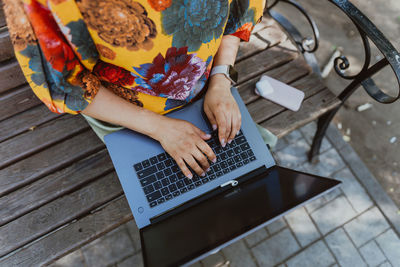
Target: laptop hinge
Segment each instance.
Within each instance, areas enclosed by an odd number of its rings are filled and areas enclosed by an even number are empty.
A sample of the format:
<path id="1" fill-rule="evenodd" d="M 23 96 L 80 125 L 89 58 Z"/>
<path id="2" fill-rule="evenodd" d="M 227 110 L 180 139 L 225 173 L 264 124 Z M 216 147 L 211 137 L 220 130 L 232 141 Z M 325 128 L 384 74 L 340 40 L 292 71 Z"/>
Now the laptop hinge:
<path id="1" fill-rule="evenodd" d="M 151 224 L 156 223 L 176 214 L 181 212 L 201 202 L 223 192 L 231 190 L 235 187 L 231 186 L 219 186 L 214 189 L 206 193 L 184 203 L 174 208 L 156 216 L 150 219 Z M 265 173 L 268 169 L 264 165 L 254 170 L 235 179 L 239 184 L 244 182 L 263 173 Z"/>

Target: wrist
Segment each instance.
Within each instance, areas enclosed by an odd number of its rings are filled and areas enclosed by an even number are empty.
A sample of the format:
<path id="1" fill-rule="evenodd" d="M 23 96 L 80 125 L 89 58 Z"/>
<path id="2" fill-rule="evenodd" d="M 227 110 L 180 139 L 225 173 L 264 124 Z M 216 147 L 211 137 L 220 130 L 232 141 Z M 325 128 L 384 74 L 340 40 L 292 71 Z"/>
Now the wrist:
<path id="1" fill-rule="evenodd" d="M 215 74 L 209 78 L 209 89 L 214 90 L 214 89 L 223 90 L 230 90 L 231 85 L 232 87 L 232 82 L 224 75 L 226 74 L 219 73 L 217 74 Z"/>

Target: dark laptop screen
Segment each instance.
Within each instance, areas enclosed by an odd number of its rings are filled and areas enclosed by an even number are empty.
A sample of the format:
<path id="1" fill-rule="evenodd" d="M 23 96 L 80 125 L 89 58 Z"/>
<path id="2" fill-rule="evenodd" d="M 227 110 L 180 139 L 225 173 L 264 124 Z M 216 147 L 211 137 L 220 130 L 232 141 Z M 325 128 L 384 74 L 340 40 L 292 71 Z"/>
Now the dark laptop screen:
<path id="1" fill-rule="evenodd" d="M 147 266 L 174 266 L 183 264 L 203 254 L 269 220 L 293 208 L 335 186 L 341 182 L 335 180 L 309 175 L 278 167 L 273 167 L 264 173 L 227 191 L 212 197 L 164 220 L 142 229 L 141 233 L 142 237 L 143 255 Z"/>

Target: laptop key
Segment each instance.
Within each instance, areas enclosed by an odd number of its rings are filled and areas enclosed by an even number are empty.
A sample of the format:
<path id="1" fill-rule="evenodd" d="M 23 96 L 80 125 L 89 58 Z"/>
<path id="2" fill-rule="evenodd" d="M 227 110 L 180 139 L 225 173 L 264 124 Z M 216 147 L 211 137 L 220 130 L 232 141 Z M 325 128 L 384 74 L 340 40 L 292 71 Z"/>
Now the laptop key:
<path id="1" fill-rule="evenodd" d="M 156 156 L 155 156 L 151 158 L 150 157 L 150 162 L 153 166 L 154 165 L 158 163 L 158 160 Z"/>
<path id="2" fill-rule="evenodd" d="M 216 177 L 216 175 L 214 174 L 210 175 L 209 178 L 210 180 L 214 180 Z"/>
<path id="3" fill-rule="evenodd" d="M 174 183 L 178 181 L 178 179 L 176 175 L 174 174 L 170 176 L 169 179 L 171 183 Z"/>
<path id="4" fill-rule="evenodd" d="M 178 189 L 177 191 L 175 191 L 172 193 L 174 197 L 176 197 L 180 195 L 180 193 Z"/>
<path id="5" fill-rule="evenodd" d="M 149 167 L 150 165 L 150 161 L 149 160 L 145 160 L 142 162 L 142 166 L 145 168 Z"/>
<path id="6" fill-rule="evenodd" d="M 153 175 L 147 177 L 140 180 L 140 182 L 143 187 L 152 183 L 156 181 L 156 177 L 153 173 Z"/>
<path id="7" fill-rule="evenodd" d="M 250 156 L 250 161 L 253 161 L 257 159 L 255 158 L 257 157 L 253 156 L 251 158 Z"/>
<path id="8" fill-rule="evenodd" d="M 227 151 L 227 153 L 229 157 L 233 157 L 235 154 L 233 150 L 231 149 Z"/>
<path id="9" fill-rule="evenodd" d="M 168 168 L 163 171 L 166 177 L 167 176 L 168 176 L 172 174 L 172 170 L 169 168 Z"/>
<path id="10" fill-rule="evenodd" d="M 156 172 L 156 176 L 158 180 L 160 180 L 164 178 L 165 176 L 163 172 L 161 171 L 157 173 Z"/>
<path id="11" fill-rule="evenodd" d="M 180 179 L 184 179 L 185 177 L 185 175 L 180 171 L 176 174 L 179 180 Z"/>
<path id="12" fill-rule="evenodd" d="M 250 157 L 254 156 L 254 154 L 252 150 L 248 150 L 246 151 Z"/>
<path id="13" fill-rule="evenodd" d="M 161 193 L 160 191 L 156 191 L 148 195 L 146 195 L 148 202 L 152 202 L 162 197 Z"/>
<path id="14" fill-rule="evenodd" d="M 216 171 L 216 176 L 219 177 L 223 175 L 223 172 L 222 171 L 218 171 L 217 173 Z"/>
<path id="15" fill-rule="evenodd" d="M 150 203 L 150 206 L 151 208 L 156 206 L 158 204 L 156 203 L 158 202 L 154 201 Z"/>
<path id="16" fill-rule="evenodd" d="M 242 150 L 243 151 L 244 151 L 250 148 L 249 144 L 247 143 L 245 143 L 241 145 L 240 146 Z"/>
<path id="17" fill-rule="evenodd" d="M 157 156 L 157 158 L 159 161 L 160 162 L 165 160 L 166 158 L 166 154 L 164 153 L 160 154 Z"/>
<path id="18" fill-rule="evenodd" d="M 177 173 L 179 171 L 179 167 L 176 165 L 175 165 L 171 167 L 171 169 L 173 173 Z"/>
<path id="19" fill-rule="evenodd" d="M 170 193 L 167 187 L 165 187 L 161 189 L 161 192 L 163 196 L 164 196 Z"/>
<path id="20" fill-rule="evenodd" d="M 194 182 L 201 180 L 200 179 L 200 177 L 196 174 L 195 173 L 192 179 Z"/>
<path id="21" fill-rule="evenodd" d="M 244 164 L 248 164 L 249 163 L 249 159 L 245 159 L 243 162 Z"/>
<path id="22" fill-rule="evenodd" d="M 157 182 L 153 183 L 154 189 L 157 190 L 161 188 L 162 186 L 161 182 L 159 181 L 155 181 Z"/>
<path id="23" fill-rule="evenodd" d="M 225 162 L 221 162 L 220 165 L 222 169 L 228 168 L 228 166 L 227 162 L 223 161 Z"/>
<path id="24" fill-rule="evenodd" d="M 172 159 L 168 159 L 165 161 L 165 165 L 168 167 L 172 166 L 173 164 L 173 160 Z"/>
<path id="25" fill-rule="evenodd" d="M 240 156 L 242 159 L 243 160 L 247 159 L 248 158 L 248 154 L 246 152 L 242 152 L 240 155 Z"/>
<path id="26" fill-rule="evenodd" d="M 196 181 L 198 182 L 195 182 L 196 187 L 203 185 L 202 184 L 202 182 L 200 181 Z"/>
<path id="27" fill-rule="evenodd" d="M 209 182 L 210 181 L 209 178 L 205 177 L 207 178 L 204 178 L 201 180 L 203 184 Z"/>
<path id="28" fill-rule="evenodd" d="M 195 189 L 195 184 L 191 184 L 187 186 L 188 191 L 189 190 L 191 190 Z"/>
<path id="29" fill-rule="evenodd" d="M 136 172 L 137 172 L 143 169 L 143 167 L 141 163 L 138 163 L 134 165 L 134 168 Z"/>
<path id="30" fill-rule="evenodd" d="M 229 167 L 229 170 L 232 171 L 236 169 L 236 167 L 237 166 L 233 165 Z"/>
<path id="31" fill-rule="evenodd" d="M 226 152 L 224 152 L 220 155 L 219 155 L 221 160 L 225 160 L 229 157 L 228 156 Z"/>
<path id="32" fill-rule="evenodd" d="M 237 147 L 236 147 L 233 149 L 236 154 L 238 154 L 242 152 L 241 148 L 239 146 Z"/>
<path id="33" fill-rule="evenodd" d="M 153 185 L 150 184 L 150 185 L 143 187 L 143 188 L 145 195 L 147 195 L 154 191 L 155 190 L 153 186 Z"/>
<path id="34" fill-rule="evenodd" d="M 183 187 L 185 188 L 180 189 L 180 193 L 182 194 L 187 192 L 188 191 L 187 188 Z"/>
<path id="35" fill-rule="evenodd" d="M 179 180 L 176 184 L 179 189 L 184 187 L 185 186 L 183 181 L 181 180 Z"/>
<path id="36" fill-rule="evenodd" d="M 217 154 L 221 154 L 223 151 L 221 146 L 219 146 L 215 148 L 215 153 Z"/>
<path id="37" fill-rule="evenodd" d="M 166 179 L 161 180 L 162 185 L 164 186 L 168 186 L 170 183 L 169 179 L 165 178 Z"/>
<path id="38" fill-rule="evenodd" d="M 176 185 L 174 184 L 172 184 L 168 186 L 170 192 L 173 192 L 177 190 L 178 189 Z"/>
<path id="39" fill-rule="evenodd" d="M 157 166 L 158 170 L 160 171 L 164 169 L 165 167 L 165 165 L 161 162 L 162 163 L 158 163 Z"/>
<path id="40" fill-rule="evenodd" d="M 243 135 L 238 137 L 235 139 L 236 144 L 239 145 L 246 142 L 246 139 Z"/>
<path id="41" fill-rule="evenodd" d="M 223 173 L 226 174 L 230 172 L 230 170 L 228 169 L 223 169 Z"/>
<path id="42" fill-rule="evenodd" d="M 241 157 L 239 155 L 235 155 L 237 156 L 234 156 L 234 160 L 236 163 L 241 162 Z"/>
<path id="43" fill-rule="evenodd" d="M 193 183 L 193 180 L 191 179 L 186 178 L 182 181 L 184 181 L 185 185 L 188 185 Z"/>
<path id="44" fill-rule="evenodd" d="M 170 194 L 169 194 L 165 196 L 165 199 L 168 200 L 172 199 L 174 197 Z"/>
<path id="45" fill-rule="evenodd" d="M 241 162 L 237 163 L 236 165 L 238 168 L 243 166 L 243 163 Z"/>
<path id="46" fill-rule="evenodd" d="M 231 158 L 230 157 L 227 161 L 228 165 L 230 166 L 235 165 L 235 163 L 233 159 Z"/>
<path id="47" fill-rule="evenodd" d="M 157 200 L 158 205 L 159 204 L 164 203 L 165 202 L 165 198 L 163 197 Z"/>
<path id="48" fill-rule="evenodd" d="M 141 179 L 150 175 L 157 172 L 157 168 L 154 166 L 150 166 L 152 167 L 149 167 L 141 171 L 137 172 L 137 174 L 139 178 L 140 179 Z"/>

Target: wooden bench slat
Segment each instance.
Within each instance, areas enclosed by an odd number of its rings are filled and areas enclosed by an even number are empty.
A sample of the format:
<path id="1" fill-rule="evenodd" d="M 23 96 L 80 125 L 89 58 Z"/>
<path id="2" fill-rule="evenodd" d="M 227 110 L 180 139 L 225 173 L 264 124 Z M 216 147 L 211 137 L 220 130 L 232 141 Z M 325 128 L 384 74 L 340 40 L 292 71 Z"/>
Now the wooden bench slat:
<path id="1" fill-rule="evenodd" d="M 9 34 L 10 33 L 6 30 L 5 29 L 3 30 L 0 29 L 0 62 L 3 61 L 10 59 L 14 57 L 14 51 Z"/>
<path id="2" fill-rule="evenodd" d="M 32 127 L 36 127 L 49 121 L 61 116 L 61 115 L 49 111 L 45 105 L 39 104 L 39 105 L 30 109 L 26 111 L 15 115 L 0 122 L 0 143 L 7 139 L 11 138 L 28 130 Z"/>
<path id="3" fill-rule="evenodd" d="M 281 81 L 285 83 L 290 84 L 307 75 L 311 72 L 311 69 L 304 60 L 303 58 L 299 57 L 298 58 L 288 63 L 263 73 L 264 74 Z M 254 93 L 255 85 L 259 81 L 260 77 L 255 78 L 251 79 L 244 83 L 238 86 L 239 92 L 245 104 L 248 104 L 256 100 L 260 97 Z"/>
<path id="4" fill-rule="evenodd" d="M 45 149 L 36 154 L 33 155 L 5 168 L 0 171 L 0 197 L 19 188 L 35 181 L 46 175 L 54 172 L 77 161 L 78 160 L 104 148 L 104 144 L 101 142 L 93 131 L 89 130 L 81 134 L 72 137 Z"/>
<path id="5" fill-rule="evenodd" d="M 59 198 L 25 215 L 14 220 L 0 228 L 0 257 L 5 255 L 12 251 L 57 228 L 77 218 L 86 214 L 113 199 L 123 194 L 123 191 L 115 172 L 112 172 L 83 187 L 69 194 Z M 53 186 L 52 190 L 58 189 Z"/>
<path id="6" fill-rule="evenodd" d="M 288 46 L 290 41 L 286 41 L 279 45 L 268 49 L 261 52 L 234 65 L 239 73 L 239 79 L 238 84 L 242 83 L 267 71 L 272 69 L 283 65 L 297 58 L 298 57 L 298 53 L 287 50 L 282 50 L 281 45 Z"/>
<path id="7" fill-rule="evenodd" d="M 4 196 L 0 198 L 0 226 L 28 212 L 41 206 L 46 203 L 55 199 L 58 197 L 63 195 L 70 191 L 75 189 L 88 182 L 93 180 L 102 175 L 113 170 L 113 166 L 111 160 L 108 155 L 106 150 L 102 150 L 93 156 L 80 160 L 61 170 L 51 174 L 28 185 Z"/>
<path id="8" fill-rule="evenodd" d="M 302 112 L 293 112 L 289 110 L 282 112 L 272 118 L 265 121 L 260 125 L 266 128 L 279 137 L 281 137 L 298 128 L 314 120 L 324 113 L 336 107 L 340 104 L 340 100 L 328 89 L 325 89 L 320 92 L 310 97 L 304 101 L 302 105 Z"/>
<path id="9" fill-rule="evenodd" d="M 0 169 L 34 153 L 39 151 L 44 148 L 89 128 L 89 126 L 84 118 L 80 116 L 65 115 L 39 126 L 32 131 L 26 132 L 11 139 L 9 139 L 1 143 L 0 150 Z"/>
<path id="10" fill-rule="evenodd" d="M 3 4 L 4 3 L 0 2 L 0 28 L 6 25 L 6 22 L 4 13 L 3 8 Z"/>
<path id="11" fill-rule="evenodd" d="M 24 87 L 11 90 L 1 97 L 0 98 L 0 121 L 10 117 L 14 115 L 24 111 L 30 108 L 38 105 L 42 103 L 35 95 L 29 85 L 22 86 Z"/>
<path id="12" fill-rule="evenodd" d="M 14 57 L 14 59 L 7 61 L 3 62 L 0 66 L 0 93 L 3 93 L 11 89 L 27 83 L 24 75 L 23 74 L 19 64 L 17 60 Z"/>
<path id="13" fill-rule="evenodd" d="M 247 105 L 247 107 L 252 117 L 255 122 L 260 123 L 275 115 L 280 112 L 286 109 L 285 108 L 270 101 L 263 98 L 260 98 L 255 101 Z M 324 89 L 325 87 L 316 76 L 315 74 L 311 74 L 299 80 L 292 84 L 295 88 L 303 91 L 305 94 L 305 98 L 309 97 Z M 302 113 L 302 107 L 298 112 Z"/>
<path id="14" fill-rule="evenodd" d="M 249 42 L 241 42 L 239 48 L 238 53 L 236 58 L 236 62 L 238 62 L 245 58 L 250 56 L 259 51 L 267 49 L 268 47 L 272 47 L 277 45 L 287 40 L 287 36 L 279 28 L 276 23 L 266 28 L 262 29 L 256 33 L 253 33 L 250 38 Z"/>
<path id="15" fill-rule="evenodd" d="M 132 219 L 132 214 L 125 197 L 120 197 L 103 208 L 81 219 L 71 223 L 62 228 L 51 233 L 40 239 L 25 246 L 9 256 L 4 257 L 0 259 L 0 266 L 40 266 L 53 261 L 104 234 L 127 222 Z"/>

